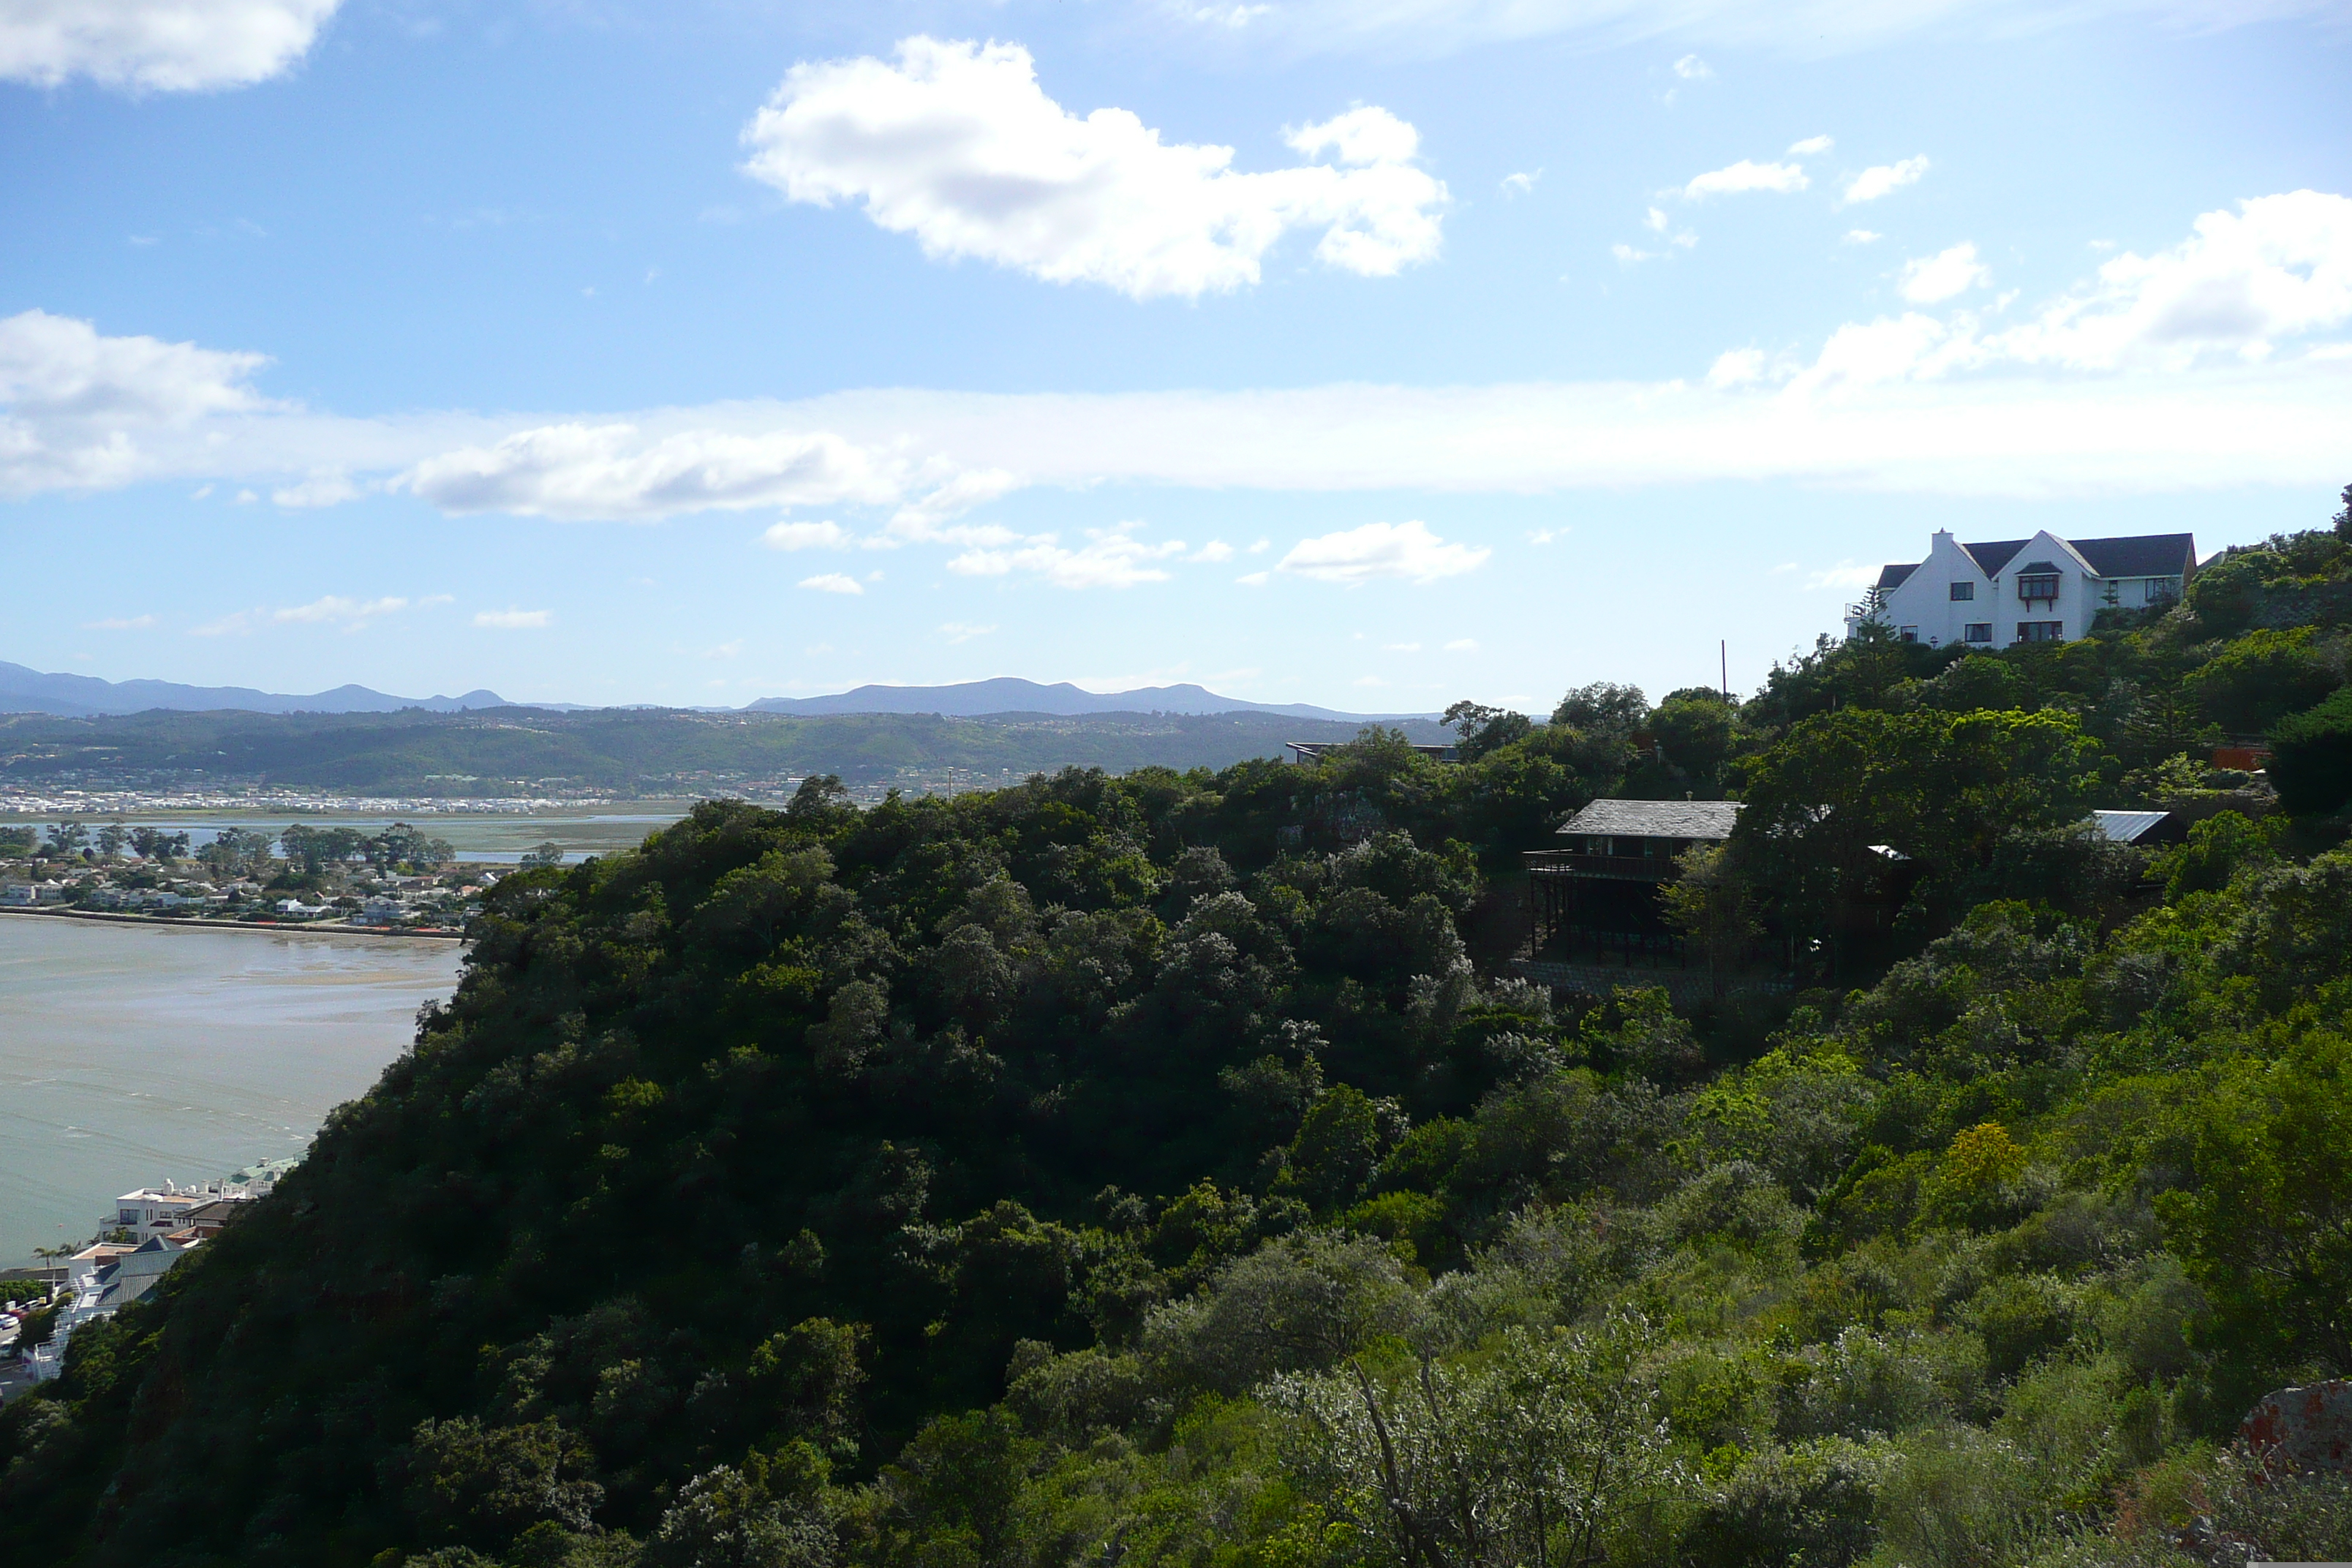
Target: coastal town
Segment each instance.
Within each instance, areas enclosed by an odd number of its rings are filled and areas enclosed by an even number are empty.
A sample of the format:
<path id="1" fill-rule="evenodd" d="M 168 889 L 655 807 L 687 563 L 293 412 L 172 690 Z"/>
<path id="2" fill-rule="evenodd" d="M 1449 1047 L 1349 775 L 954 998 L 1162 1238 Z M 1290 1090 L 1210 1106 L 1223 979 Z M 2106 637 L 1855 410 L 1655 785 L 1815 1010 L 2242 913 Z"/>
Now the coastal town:
<path id="1" fill-rule="evenodd" d="M 68 817 L 45 826 L 0 826 L 0 912 L 353 930 L 454 938 L 505 870 L 459 860 L 447 842 L 400 822 L 375 835 L 350 827 L 296 825 L 276 834 L 234 826 L 218 828 L 201 845 L 191 844 L 192 834 L 110 822 L 95 828 Z M 550 841 L 520 856 L 523 867 L 559 864 L 565 853 Z"/>
<path id="2" fill-rule="evenodd" d="M 246 1205 L 268 1194 L 297 1160 L 282 1159 L 257 1162 L 225 1177 L 183 1187 L 171 1180 L 121 1194 L 89 1242 L 77 1249 L 42 1249 L 39 1265 L 0 1272 L 0 1400 L 62 1374 L 68 1345 L 76 1329 L 142 1299 L 179 1262 L 244 1215 Z"/>

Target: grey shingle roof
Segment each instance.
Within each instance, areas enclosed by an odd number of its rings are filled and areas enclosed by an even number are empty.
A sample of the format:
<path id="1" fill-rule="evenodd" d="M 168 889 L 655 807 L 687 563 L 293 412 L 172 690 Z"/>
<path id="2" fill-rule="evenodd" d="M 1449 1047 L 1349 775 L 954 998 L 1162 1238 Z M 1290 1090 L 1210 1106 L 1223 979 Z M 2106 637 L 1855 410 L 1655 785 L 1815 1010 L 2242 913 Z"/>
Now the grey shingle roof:
<path id="1" fill-rule="evenodd" d="M 2194 562 L 2194 535 L 2184 533 L 2065 541 L 2099 578 L 2181 575 Z M 1989 578 L 2000 574 L 2031 540 L 1964 543 L 1959 546 Z M 1922 563 L 1885 565 L 1876 586 L 1887 592 L 1902 584 Z M 2056 570 L 2050 563 L 2036 562 L 2021 570 Z"/>
<path id="2" fill-rule="evenodd" d="M 2194 556 L 2193 534 L 2179 533 L 2069 542 L 2101 577 L 2135 577 L 2181 574 Z"/>
<path id="3" fill-rule="evenodd" d="M 1559 833 L 1723 840 L 1730 834 L 1742 806 L 1736 802 L 1594 800 L 1560 826 Z"/>
<path id="4" fill-rule="evenodd" d="M 1962 544 L 1958 547 L 1970 556 L 1988 577 L 1998 575 L 2032 540 L 2016 540 L 1970 544 Z"/>

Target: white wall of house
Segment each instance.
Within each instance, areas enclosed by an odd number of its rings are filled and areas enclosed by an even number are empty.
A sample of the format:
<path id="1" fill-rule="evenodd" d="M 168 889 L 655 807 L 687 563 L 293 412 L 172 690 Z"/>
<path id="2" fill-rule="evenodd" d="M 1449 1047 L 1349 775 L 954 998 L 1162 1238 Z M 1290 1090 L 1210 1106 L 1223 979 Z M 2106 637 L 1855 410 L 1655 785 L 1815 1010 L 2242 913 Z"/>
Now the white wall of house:
<path id="1" fill-rule="evenodd" d="M 1929 552 L 1901 584 L 1884 591 L 1879 620 L 1906 638 L 1941 647 L 1955 645 L 1990 648 L 2030 640 L 2066 641 L 2086 635 L 2099 612 L 2109 607 L 2133 608 L 2176 600 L 2183 586 L 2180 575 L 2102 578 L 2070 543 L 2046 531 L 2039 531 L 1996 573 L 1988 574 L 1948 530 L 1933 534 Z M 1862 615 L 1850 613 L 1846 626 L 1850 637 L 1860 628 Z"/>

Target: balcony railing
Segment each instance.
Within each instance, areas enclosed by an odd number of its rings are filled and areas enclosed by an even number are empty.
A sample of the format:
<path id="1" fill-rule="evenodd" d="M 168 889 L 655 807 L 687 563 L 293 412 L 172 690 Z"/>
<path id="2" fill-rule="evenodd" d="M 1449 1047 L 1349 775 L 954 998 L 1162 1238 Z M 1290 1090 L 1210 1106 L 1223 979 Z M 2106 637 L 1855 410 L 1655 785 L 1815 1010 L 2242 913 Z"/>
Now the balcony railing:
<path id="1" fill-rule="evenodd" d="M 1664 879 L 1674 872 L 1675 862 L 1666 857 L 1599 855 L 1570 850 L 1523 851 L 1523 867 L 1529 876 L 1574 876 L 1621 879 Z"/>

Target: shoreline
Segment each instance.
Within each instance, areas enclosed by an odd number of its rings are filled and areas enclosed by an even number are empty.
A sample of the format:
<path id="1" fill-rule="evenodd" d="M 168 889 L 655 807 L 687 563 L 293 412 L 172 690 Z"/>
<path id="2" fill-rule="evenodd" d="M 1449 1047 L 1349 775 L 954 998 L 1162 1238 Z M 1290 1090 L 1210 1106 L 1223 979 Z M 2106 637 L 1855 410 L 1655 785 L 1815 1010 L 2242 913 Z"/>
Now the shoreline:
<path id="1" fill-rule="evenodd" d="M 339 924 L 252 921 L 83 910 L 4 908 L 0 914 L 32 918 L 78 920 L 99 922 L 132 923 L 157 927 L 285 934 L 357 936 L 395 940 L 464 941 L 464 932 L 457 930 L 383 928 Z"/>

